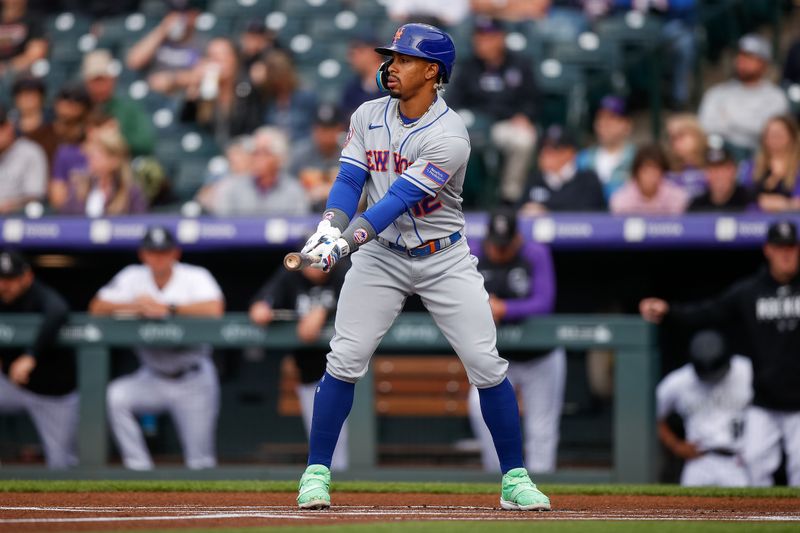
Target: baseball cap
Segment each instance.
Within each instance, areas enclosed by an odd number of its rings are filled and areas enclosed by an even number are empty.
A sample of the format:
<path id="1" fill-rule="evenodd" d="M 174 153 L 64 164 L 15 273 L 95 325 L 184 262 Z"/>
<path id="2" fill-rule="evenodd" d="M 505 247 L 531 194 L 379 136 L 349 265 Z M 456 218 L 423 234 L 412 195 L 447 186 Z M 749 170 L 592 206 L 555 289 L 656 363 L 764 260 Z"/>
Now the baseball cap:
<path id="1" fill-rule="evenodd" d="M 488 224 L 487 241 L 502 247 L 507 246 L 514 238 L 517 232 L 517 218 L 516 213 L 513 209 L 506 207 L 502 207 L 496 209 L 491 212 Z"/>
<path id="2" fill-rule="evenodd" d="M 0 253 L 0 278 L 15 278 L 22 275 L 30 269 L 30 265 L 26 259 L 18 252 L 11 250 L 5 250 Z"/>
<path id="3" fill-rule="evenodd" d="M 338 126 L 345 123 L 344 117 L 339 108 L 335 105 L 327 103 L 323 103 L 316 110 L 314 120 L 314 124 L 322 126 Z"/>
<path id="4" fill-rule="evenodd" d="M 610 112 L 621 117 L 628 117 L 628 110 L 626 102 L 624 98 L 614 95 L 608 95 L 603 97 L 600 103 L 599 109 Z"/>
<path id="5" fill-rule="evenodd" d="M 793 222 L 786 220 L 782 220 L 773 223 L 769 226 L 767 234 L 767 243 L 770 244 L 786 246 L 790 246 L 798 244 L 797 227 Z"/>
<path id="6" fill-rule="evenodd" d="M 351 37 L 349 42 L 352 47 L 360 46 L 374 48 L 380 46 L 381 42 L 373 32 L 368 30 L 367 30 L 357 33 Z"/>
<path id="7" fill-rule="evenodd" d="M 263 35 L 268 33 L 266 25 L 264 21 L 260 19 L 252 19 L 246 22 L 244 29 L 244 33 L 248 33 L 257 34 Z"/>
<path id="8" fill-rule="evenodd" d="M 118 69 L 114 65 L 114 60 L 109 50 L 100 49 L 90 52 L 84 56 L 81 69 L 82 79 L 89 80 L 101 77 L 116 77 L 118 73 Z"/>
<path id="9" fill-rule="evenodd" d="M 701 380 L 714 382 L 724 377 L 729 368 L 730 356 L 724 337 L 716 330 L 703 330 L 698 332 L 691 338 L 689 346 L 690 361 L 697 375 Z"/>
<path id="10" fill-rule="evenodd" d="M 36 91 L 43 95 L 46 93 L 46 87 L 44 81 L 40 78 L 28 75 L 23 75 L 15 80 L 12 86 L 12 95 L 16 96 L 20 92 L 29 90 Z"/>
<path id="11" fill-rule="evenodd" d="M 713 165 L 727 163 L 735 163 L 735 159 L 730 150 L 724 146 L 710 146 L 706 152 L 706 160 L 709 165 Z"/>
<path id="12" fill-rule="evenodd" d="M 474 26 L 474 33 L 504 32 L 505 28 L 500 20 L 492 17 L 482 16 L 475 17 Z"/>
<path id="13" fill-rule="evenodd" d="M 177 248 L 177 243 L 172 233 L 165 226 L 152 226 L 147 228 L 146 232 L 140 243 L 140 248 L 145 250 L 156 251 L 165 251 Z"/>
<path id="14" fill-rule="evenodd" d="M 576 138 L 569 130 L 562 126 L 558 125 L 550 125 L 545 131 L 542 141 L 542 147 L 559 148 L 577 148 L 578 144 Z"/>
<path id="15" fill-rule="evenodd" d="M 746 34 L 739 39 L 738 44 L 738 50 L 740 52 L 755 56 L 767 62 L 772 61 L 772 54 L 770 46 L 767 40 L 759 35 L 755 34 Z"/>

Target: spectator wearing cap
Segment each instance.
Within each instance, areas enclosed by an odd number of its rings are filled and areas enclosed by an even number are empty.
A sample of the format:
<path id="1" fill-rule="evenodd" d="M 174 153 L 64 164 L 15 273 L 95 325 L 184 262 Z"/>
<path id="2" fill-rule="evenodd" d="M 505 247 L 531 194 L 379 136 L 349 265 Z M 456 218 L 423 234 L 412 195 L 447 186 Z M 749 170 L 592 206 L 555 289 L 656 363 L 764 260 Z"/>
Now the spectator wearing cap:
<path id="1" fill-rule="evenodd" d="M 580 170 L 576 165 L 577 143 L 573 135 L 562 127 L 555 125 L 549 127 L 545 132 L 538 160 L 538 168 L 531 176 L 527 190 L 522 199 L 523 204 L 521 212 L 528 215 L 536 215 L 552 211 L 597 211 L 606 209 L 606 202 L 601 183 L 594 171 L 587 169 Z"/>
<path id="2" fill-rule="evenodd" d="M 537 110 L 536 106 L 538 93 L 533 73 L 531 58 L 507 50 L 505 43 L 505 28 L 500 20 L 483 17 L 476 17 L 472 41 L 474 53 L 455 72 L 453 81 L 449 85 L 447 96 L 450 107 L 454 109 L 466 109 L 489 119 L 492 123 L 490 132 L 491 142 L 504 155 L 500 179 L 500 196 L 503 201 L 514 203 L 520 200 L 532 160 L 537 137 L 535 125 Z"/>
<path id="3" fill-rule="evenodd" d="M 678 185 L 688 192 L 692 198 L 702 194 L 706 191 L 705 159 L 708 149 L 708 139 L 696 116 L 688 113 L 682 113 L 671 116 L 666 123 L 666 130 L 668 138 L 667 153 L 670 164 L 670 169 L 667 175 L 668 180 Z"/>
<path id="4" fill-rule="evenodd" d="M 52 124 L 48 119 L 45 109 L 45 102 L 46 88 L 44 82 L 41 78 L 26 75 L 17 78 L 12 87 L 12 92 L 14 103 L 14 111 L 16 115 L 16 126 L 18 133 L 38 144 L 45 152 L 49 168 L 55 154 L 59 140 Z"/>
<path id="5" fill-rule="evenodd" d="M 705 157 L 706 163 L 705 173 L 707 186 L 707 190 L 701 194 L 693 198 L 687 211 L 694 212 L 744 212 L 752 202 L 752 194 L 747 188 L 738 182 L 738 166 L 731 152 L 723 146 L 709 148 Z"/>
<path id="6" fill-rule="evenodd" d="M 232 40 L 225 38 L 214 38 L 208 44 L 204 57 L 194 68 L 192 76 L 192 83 L 186 88 L 181 120 L 185 122 L 194 122 L 212 133 L 218 145 L 225 146 L 231 138 L 240 135 L 249 134 L 262 123 L 263 107 L 262 97 L 241 73 L 237 51 Z"/>
<path id="7" fill-rule="evenodd" d="M 483 278 L 494 320 L 499 324 L 517 323 L 531 317 L 551 314 L 555 309 L 556 281 L 551 253 L 547 246 L 524 238 L 518 230 L 517 216 L 513 209 L 504 206 L 490 213 L 486 237 L 474 251 L 479 260 L 478 268 Z M 505 352 L 503 356 L 509 360 L 508 376 L 522 403 L 525 456 L 526 467 L 533 472 L 542 473 L 555 471 L 559 432 L 559 424 L 563 401 L 566 376 L 566 355 L 562 348 Z M 478 391 L 472 386 L 469 397 L 469 410 L 471 425 L 480 442 L 483 467 L 488 471 L 497 471 L 499 464 L 491 436 L 481 415 Z"/>
<path id="8" fill-rule="evenodd" d="M 767 122 L 762 133 L 759 147 L 754 158 L 743 163 L 740 178 L 744 184 L 750 186 L 754 191 L 758 206 L 762 211 L 777 212 L 800 209 L 800 131 L 796 120 L 790 115 L 774 116 Z"/>
<path id="9" fill-rule="evenodd" d="M 675 215 L 682 214 L 687 209 L 689 201 L 689 195 L 684 189 L 666 179 L 666 173 L 669 169 L 667 158 L 660 146 L 656 145 L 645 145 L 638 150 L 633 162 L 631 179 L 612 196 L 609 204 L 611 212 L 615 214 L 664 215 Z"/>
<path id="10" fill-rule="evenodd" d="M 135 350 L 141 365 L 137 372 L 112 380 L 107 391 L 107 408 L 112 431 L 126 468 L 137 470 L 151 470 L 154 464 L 135 415 L 144 413 L 155 414 L 165 411 L 171 415 L 182 447 L 186 466 L 192 469 L 210 468 L 216 466 L 215 435 L 219 403 L 219 385 L 217 371 L 211 358 L 212 350 L 208 345 L 171 347 L 143 347 Z M 219 286 L 209 271 L 204 268 L 180 262 L 181 251 L 173 235 L 167 228 L 155 226 L 147 229 L 139 248 L 140 264 L 127 266 L 99 291 L 90 304 L 89 310 L 92 315 L 133 317 L 162 320 L 174 317 L 219 318 L 224 313 L 224 298 Z"/>
<path id="11" fill-rule="evenodd" d="M 170 10 L 157 26 L 130 48 L 125 59 L 128 68 L 135 71 L 146 71 L 148 84 L 151 90 L 162 93 L 171 94 L 186 88 L 191 82 L 192 71 L 203 55 L 204 43 L 195 32 L 195 21 L 200 11 L 191 8 L 187 2 L 172 2 L 169 3 Z"/>
<path id="12" fill-rule="evenodd" d="M 310 136 L 311 128 L 318 103 L 315 93 L 302 87 L 293 62 L 288 52 L 281 50 L 272 50 L 265 59 L 265 64 L 268 75 L 262 88 L 266 98 L 266 106 L 263 123 L 280 128 L 287 134 L 292 143 Z"/>
<path id="13" fill-rule="evenodd" d="M 0 5 L 0 81 L 5 75 L 24 72 L 29 69 L 37 60 L 44 59 L 47 55 L 49 48 L 41 21 L 28 9 L 27 0 L 4 0 Z"/>
<path id="14" fill-rule="evenodd" d="M 376 82 L 376 72 L 385 59 L 374 50 L 381 45 L 372 34 L 363 34 L 356 37 L 350 41 L 347 54 L 348 63 L 354 75 L 346 84 L 343 89 L 340 105 L 345 115 L 349 117 L 360 105 L 367 101 L 379 98 L 381 94 Z"/>
<path id="15" fill-rule="evenodd" d="M 228 216 L 298 215 L 308 214 L 310 207 L 309 200 L 303 188 L 294 177 L 287 174 L 285 168 L 289 155 L 289 143 L 285 134 L 279 129 L 272 127 L 262 127 L 255 131 L 253 138 L 254 147 L 252 160 L 251 179 L 242 179 L 238 178 L 221 181 L 219 185 L 217 200 L 212 211 L 215 215 Z"/>
<path id="16" fill-rule="evenodd" d="M 0 348 L 0 413 L 26 411 L 33 421 L 42 442 L 48 468 L 63 469 L 77 465 L 77 430 L 79 410 L 79 398 L 76 389 L 76 369 L 73 350 L 58 345 L 58 335 L 61 327 L 67 322 L 69 309 L 64 299 L 54 290 L 36 279 L 28 261 L 16 251 L 4 250 L 0 253 L 0 316 L 7 314 L 28 314 L 38 316 L 41 320 L 34 333 L 31 345 L 25 348 L 9 347 Z"/>
<path id="17" fill-rule="evenodd" d="M 645 298 L 640 303 L 640 312 L 646 320 L 656 323 L 671 321 L 696 328 L 715 327 L 736 327 L 747 341 L 746 352 L 753 364 L 753 404 L 747 411 L 744 426 L 743 456 L 750 485 L 765 486 L 774 484 L 773 474 L 778 468 L 785 452 L 788 485 L 800 487 L 800 406 L 800 322 L 800 251 L 796 225 L 786 219 L 770 224 L 763 249 L 767 265 L 757 273 L 736 283 L 718 296 L 704 301 L 684 304 L 670 303 L 660 298 Z"/>
<path id="18" fill-rule="evenodd" d="M 87 163 L 85 172 L 72 172 L 67 182 L 66 201 L 58 210 L 64 214 L 95 217 L 144 213 L 147 209 L 147 200 L 136 182 L 130 164 L 130 157 L 126 143 L 120 132 L 114 129 L 102 129 L 90 138 L 83 147 Z"/>
<path id="19" fill-rule="evenodd" d="M 312 204 L 312 211 L 324 210 L 328 195 L 339 169 L 339 160 L 346 129 L 346 120 L 335 105 L 329 104 L 322 104 L 317 110 L 311 138 L 306 140 L 300 141 L 294 145 L 288 169 L 289 176 L 296 176 L 303 187 Z"/>
<path id="20" fill-rule="evenodd" d="M 18 137 L 15 128 L 6 111 L 0 103 L 0 215 L 6 215 L 19 211 L 29 202 L 44 199 L 46 192 L 48 167 L 45 153 L 39 145 L 32 141 L 22 137 Z"/>
<path id="21" fill-rule="evenodd" d="M 768 120 L 775 115 L 785 114 L 788 110 L 788 102 L 783 90 L 766 78 L 772 59 L 769 43 L 763 38 L 754 34 L 747 34 L 738 41 L 738 52 L 735 59 L 735 77 L 712 87 L 704 94 L 699 111 L 700 122 L 707 133 L 720 135 L 729 143 L 744 153 L 752 152 L 757 146 L 759 137 Z"/>
<path id="22" fill-rule="evenodd" d="M 111 52 L 101 49 L 90 52 L 84 56 L 81 69 L 81 74 L 94 108 L 104 111 L 116 119 L 133 156 L 144 155 L 152 152 L 155 141 L 155 133 L 150 119 L 146 112 L 134 101 L 124 96 L 115 94 L 119 66 L 114 62 Z"/>
<path id="23" fill-rule="evenodd" d="M 636 146 L 631 140 L 633 125 L 625 100 L 620 97 L 612 95 L 607 95 L 601 101 L 600 106 L 595 115 L 593 126 L 596 144 L 580 151 L 577 157 L 577 165 L 580 170 L 591 170 L 595 172 L 601 181 L 606 200 L 629 179 L 631 166 L 636 150 Z"/>

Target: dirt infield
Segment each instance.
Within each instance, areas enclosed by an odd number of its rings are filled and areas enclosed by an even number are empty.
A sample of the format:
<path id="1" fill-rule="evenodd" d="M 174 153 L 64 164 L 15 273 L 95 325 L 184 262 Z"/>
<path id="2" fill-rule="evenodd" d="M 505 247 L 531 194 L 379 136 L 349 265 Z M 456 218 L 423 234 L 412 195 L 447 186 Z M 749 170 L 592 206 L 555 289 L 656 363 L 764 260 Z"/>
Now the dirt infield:
<path id="1" fill-rule="evenodd" d="M 236 527 L 282 525 L 320 525 L 371 521 L 434 520 L 663 520 L 800 521 L 800 498 L 740 498 L 558 495 L 552 498 L 553 511 L 537 513 L 500 511 L 496 495 L 456 495 L 333 493 L 334 507 L 328 511 L 299 511 L 294 504 L 294 493 L 121 493 L 6 493 L 0 504 L 0 531 L 81 531 L 114 529 L 208 527 Z"/>

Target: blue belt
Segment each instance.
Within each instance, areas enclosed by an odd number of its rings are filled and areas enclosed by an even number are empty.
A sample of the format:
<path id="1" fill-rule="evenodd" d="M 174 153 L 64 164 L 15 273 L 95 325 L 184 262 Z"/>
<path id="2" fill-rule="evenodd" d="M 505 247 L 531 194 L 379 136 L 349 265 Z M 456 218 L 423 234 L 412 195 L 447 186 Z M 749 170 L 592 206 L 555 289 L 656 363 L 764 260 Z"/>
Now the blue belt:
<path id="1" fill-rule="evenodd" d="M 414 257 L 421 257 L 431 255 L 459 241 L 462 236 L 459 230 L 454 233 L 444 238 L 429 241 L 419 246 L 412 248 L 407 248 L 392 242 L 379 236 L 376 240 L 383 245 L 395 251 Z"/>

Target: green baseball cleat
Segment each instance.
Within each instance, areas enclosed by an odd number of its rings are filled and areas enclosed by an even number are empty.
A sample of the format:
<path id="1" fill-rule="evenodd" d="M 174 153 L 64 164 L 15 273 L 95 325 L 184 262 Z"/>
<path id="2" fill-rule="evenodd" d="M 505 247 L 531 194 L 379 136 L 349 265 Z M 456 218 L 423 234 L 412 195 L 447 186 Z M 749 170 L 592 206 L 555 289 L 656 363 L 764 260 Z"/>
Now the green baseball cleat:
<path id="1" fill-rule="evenodd" d="M 297 499 L 298 504 L 301 509 L 313 509 L 317 510 L 328 509 L 330 506 L 330 499 L 329 490 L 331 477 L 329 469 L 325 465 L 316 464 L 314 465 L 309 465 L 302 476 L 299 485 L 299 491 Z"/>
<path id="2" fill-rule="evenodd" d="M 511 470 L 504 475 L 502 479 L 502 489 L 500 502 L 502 509 L 509 510 L 521 510 L 525 511 L 532 510 L 546 511 L 551 509 L 549 498 L 541 492 L 533 482 L 524 468 L 517 468 Z"/>

